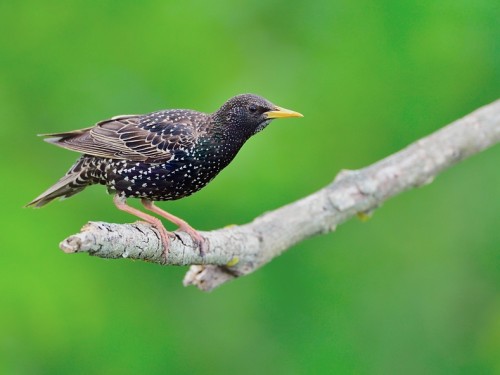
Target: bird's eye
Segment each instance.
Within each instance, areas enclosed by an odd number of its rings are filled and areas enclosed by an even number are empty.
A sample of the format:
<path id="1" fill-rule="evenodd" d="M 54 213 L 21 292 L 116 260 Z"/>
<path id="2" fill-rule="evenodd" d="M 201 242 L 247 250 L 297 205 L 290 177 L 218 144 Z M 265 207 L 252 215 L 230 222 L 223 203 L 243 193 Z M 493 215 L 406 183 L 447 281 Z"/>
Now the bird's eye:
<path id="1" fill-rule="evenodd" d="M 257 106 L 253 104 L 250 104 L 248 108 L 251 113 L 255 113 L 257 110 Z"/>

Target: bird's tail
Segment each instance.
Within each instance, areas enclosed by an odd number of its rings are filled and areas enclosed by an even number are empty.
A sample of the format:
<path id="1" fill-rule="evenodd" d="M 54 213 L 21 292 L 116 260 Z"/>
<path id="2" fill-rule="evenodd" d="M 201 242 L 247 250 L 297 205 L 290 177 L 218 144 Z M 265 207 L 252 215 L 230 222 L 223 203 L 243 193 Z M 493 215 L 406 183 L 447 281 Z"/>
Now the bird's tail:
<path id="1" fill-rule="evenodd" d="M 89 185 L 89 181 L 82 177 L 82 164 L 84 163 L 84 159 L 82 156 L 73 166 L 60 180 L 36 198 L 25 206 L 28 207 L 41 207 L 57 198 L 63 199 L 69 197 L 78 193 Z"/>
<path id="2" fill-rule="evenodd" d="M 87 185 L 79 185 L 75 183 L 77 178 L 79 174 L 68 174 L 63 177 L 55 184 L 48 189 L 32 201 L 25 206 L 28 207 L 41 207 L 55 199 L 59 197 L 63 199 L 71 196 L 83 190 Z"/>

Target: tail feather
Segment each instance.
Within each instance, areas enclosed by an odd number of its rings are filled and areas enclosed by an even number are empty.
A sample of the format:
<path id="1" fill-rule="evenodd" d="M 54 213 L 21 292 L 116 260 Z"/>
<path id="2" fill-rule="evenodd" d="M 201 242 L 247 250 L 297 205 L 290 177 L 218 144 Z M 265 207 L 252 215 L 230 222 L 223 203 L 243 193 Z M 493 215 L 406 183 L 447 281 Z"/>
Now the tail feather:
<path id="1" fill-rule="evenodd" d="M 69 197 L 83 190 L 87 186 L 85 185 L 77 184 L 77 178 L 79 177 L 79 173 L 69 173 L 60 179 L 57 183 L 52 186 L 39 196 L 25 206 L 28 207 L 41 207 L 55 199 L 60 197 L 61 199 Z"/>

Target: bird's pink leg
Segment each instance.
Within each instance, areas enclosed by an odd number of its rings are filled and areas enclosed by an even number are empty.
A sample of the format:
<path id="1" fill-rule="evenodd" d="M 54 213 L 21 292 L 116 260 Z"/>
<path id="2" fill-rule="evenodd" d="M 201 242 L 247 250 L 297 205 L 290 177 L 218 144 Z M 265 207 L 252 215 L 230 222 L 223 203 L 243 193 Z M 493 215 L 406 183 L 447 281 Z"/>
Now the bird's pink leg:
<path id="1" fill-rule="evenodd" d="M 207 245 L 205 239 L 192 227 L 185 221 L 155 206 L 153 201 L 144 198 L 140 200 L 146 209 L 151 211 L 163 217 L 179 227 L 180 230 L 185 232 L 189 234 L 193 240 L 197 245 L 202 255 L 207 251 Z"/>
<path id="2" fill-rule="evenodd" d="M 167 256 L 170 242 L 169 235 L 173 235 L 167 231 L 163 225 L 160 219 L 143 212 L 137 209 L 126 204 L 126 198 L 116 194 L 113 199 L 114 203 L 118 209 L 136 216 L 148 223 L 154 226 L 159 232 L 164 248 L 162 255 L 165 261 Z"/>

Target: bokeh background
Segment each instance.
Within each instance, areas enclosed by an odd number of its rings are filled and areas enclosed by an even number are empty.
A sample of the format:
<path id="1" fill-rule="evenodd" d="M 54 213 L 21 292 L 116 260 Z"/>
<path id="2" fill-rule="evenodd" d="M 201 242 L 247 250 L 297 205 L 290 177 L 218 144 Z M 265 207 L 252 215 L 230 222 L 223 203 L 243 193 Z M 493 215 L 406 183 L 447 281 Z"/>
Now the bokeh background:
<path id="1" fill-rule="evenodd" d="M 56 246 L 63 238 L 78 231 L 87 220 L 130 222 L 135 219 L 115 209 L 103 186 L 93 187 L 70 199 L 36 210 L 22 207 L 63 175 L 78 155 L 44 143 L 35 134 L 79 129 L 116 114 L 143 113 L 165 108 L 191 108 L 210 112 L 236 93 L 258 93 L 280 105 L 304 113 L 305 118 L 277 122 L 248 142 L 234 162 L 207 188 L 186 200 L 159 204 L 203 231 L 252 220 L 255 216 L 309 194 L 329 183 L 340 169 L 365 167 L 500 96 L 500 12 L 497 0 L 455 1 L 228 1 L 212 2 L 190 1 L 38 1 L 0 2 L 0 136 L 2 159 L 2 223 L 0 273 L 0 374 L 318 374 L 500 374 L 500 147 L 493 148 L 443 173 L 433 184 L 406 193 L 385 203 L 366 224 L 354 219 L 338 228 L 336 233 L 305 241 L 257 272 L 208 294 L 180 285 L 186 268 L 63 254 Z"/>

